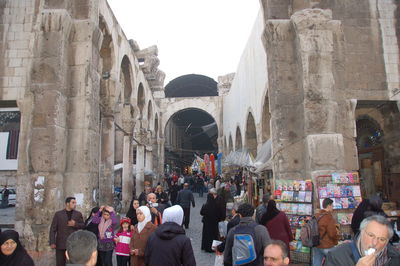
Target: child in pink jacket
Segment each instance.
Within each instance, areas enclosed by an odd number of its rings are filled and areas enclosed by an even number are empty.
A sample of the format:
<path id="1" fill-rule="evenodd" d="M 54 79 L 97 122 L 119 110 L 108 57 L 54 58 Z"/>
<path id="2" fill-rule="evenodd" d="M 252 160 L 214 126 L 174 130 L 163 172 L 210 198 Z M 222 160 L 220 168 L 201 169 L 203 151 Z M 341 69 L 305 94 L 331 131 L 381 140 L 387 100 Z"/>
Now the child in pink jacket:
<path id="1" fill-rule="evenodd" d="M 120 228 L 114 239 L 116 243 L 115 250 L 117 261 L 117 265 L 120 266 L 125 266 L 129 265 L 130 257 L 130 250 L 129 245 L 131 240 L 132 234 L 130 227 L 132 221 L 128 218 L 124 218 L 120 220 Z"/>

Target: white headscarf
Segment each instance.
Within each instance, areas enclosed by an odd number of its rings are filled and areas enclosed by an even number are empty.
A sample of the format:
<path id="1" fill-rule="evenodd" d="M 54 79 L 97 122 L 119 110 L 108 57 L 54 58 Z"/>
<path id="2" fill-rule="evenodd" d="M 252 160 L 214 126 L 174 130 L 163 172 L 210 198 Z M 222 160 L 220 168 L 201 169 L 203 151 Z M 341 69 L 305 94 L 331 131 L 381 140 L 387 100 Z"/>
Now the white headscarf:
<path id="1" fill-rule="evenodd" d="M 137 209 L 139 210 L 143 213 L 145 218 L 144 219 L 142 222 L 138 222 L 137 226 L 138 230 L 139 234 L 140 233 L 148 222 L 151 222 L 151 214 L 149 208 L 146 206 L 142 206 Z"/>
<path id="2" fill-rule="evenodd" d="M 163 224 L 167 222 L 173 222 L 179 225 L 180 226 L 182 225 L 184 213 L 182 207 L 179 205 L 175 205 L 171 207 L 165 209 L 163 213 L 163 220 L 162 222 Z"/>

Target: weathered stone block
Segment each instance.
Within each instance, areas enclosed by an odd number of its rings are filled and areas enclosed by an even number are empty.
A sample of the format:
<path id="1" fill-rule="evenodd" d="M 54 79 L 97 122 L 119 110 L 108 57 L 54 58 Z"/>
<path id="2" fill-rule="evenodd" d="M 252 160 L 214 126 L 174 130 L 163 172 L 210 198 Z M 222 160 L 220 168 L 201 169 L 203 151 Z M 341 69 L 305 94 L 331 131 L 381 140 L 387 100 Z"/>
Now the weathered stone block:
<path id="1" fill-rule="evenodd" d="M 307 171 L 321 170 L 332 169 L 344 169 L 344 157 L 345 159 L 343 136 L 340 134 L 317 134 L 315 135 L 308 135 L 305 142 L 306 150 L 306 167 Z"/>
<path id="2" fill-rule="evenodd" d="M 59 172 L 64 171 L 65 167 L 66 149 L 66 145 L 67 137 L 66 130 L 57 126 L 49 126 L 46 128 L 36 128 L 32 129 L 32 134 L 29 152 L 32 166 L 33 170 L 37 172 Z"/>
<path id="3" fill-rule="evenodd" d="M 66 128 L 66 118 L 67 114 L 66 99 L 64 95 L 57 91 L 53 90 L 47 90 L 40 93 L 35 94 L 35 108 L 33 114 L 33 118 L 32 122 L 34 127 L 45 127 L 49 125 L 54 125 L 62 128 Z"/>
<path id="4" fill-rule="evenodd" d="M 74 98 L 70 98 L 69 103 L 68 112 L 67 116 L 69 128 L 74 129 L 87 129 L 94 130 L 98 129 L 99 125 L 99 109 L 98 102 L 92 98 L 88 97 L 76 97 Z"/>
<path id="5" fill-rule="evenodd" d="M 92 172 L 69 172 L 65 174 L 64 188 L 64 192 L 66 196 L 74 196 L 77 200 L 77 210 L 81 211 L 85 215 L 89 213 L 92 207 L 98 204 L 97 198 L 99 178 L 98 173 Z"/>
<path id="6" fill-rule="evenodd" d="M 328 100 L 313 101 L 306 100 L 304 104 L 304 127 L 306 134 L 327 133 L 336 132 L 337 119 L 336 115 L 338 111 L 338 106 L 336 102 Z"/>

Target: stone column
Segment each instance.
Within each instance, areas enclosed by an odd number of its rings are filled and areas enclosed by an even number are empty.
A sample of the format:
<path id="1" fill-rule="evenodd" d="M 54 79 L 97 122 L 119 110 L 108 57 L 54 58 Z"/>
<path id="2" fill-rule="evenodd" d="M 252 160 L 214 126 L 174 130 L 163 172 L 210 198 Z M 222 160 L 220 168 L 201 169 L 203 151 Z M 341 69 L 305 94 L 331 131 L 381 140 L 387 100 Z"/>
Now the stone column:
<path id="1" fill-rule="evenodd" d="M 36 25 L 29 27 L 27 31 L 34 31 L 35 39 L 31 41 L 32 50 L 27 52 L 32 59 L 32 65 L 26 82 L 31 86 L 24 93 L 24 99 L 19 104 L 21 111 L 21 134 L 20 138 L 17 185 L 17 200 L 15 229 L 19 232 L 27 250 L 31 251 L 37 265 L 50 265 L 49 261 L 53 260 L 53 252 L 49 249 L 48 236 L 50 223 L 55 211 L 64 207 L 64 184 L 65 180 L 64 173 L 66 166 L 67 126 L 67 98 L 69 88 L 67 79 L 68 75 L 68 38 L 73 20 L 65 9 L 56 10 L 41 10 L 38 14 L 30 15 L 37 18 Z M 26 9 L 31 8 L 29 1 L 26 1 Z M 16 2 L 14 8 L 22 10 Z"/>
<path id="2" fill-rule="evenodd" d="M 133 185 L 132 162 L 131 141 L 131 137 L 127 135 L 125 135 L 123 141 L 124 141 L 123 148 L 123 159 L 122 180 L 122 201 L 123 209 L 126 210 L 133 196 Z"/>
<path id="3" fill-rule="evenodd" d="M 158 168 L 159 166 L 159 172 L 162 174 L 164 174 L 164 170 L 165 156 L 165 147 L 164 149 L 165 139 L 163 138 L 159 138 L 159 146 L 158 144 L 159 150 L 159 163 Z"/>
<path id="4" fill-rule="evenodd" d="M 136 194 L 138 197 L 142 191 L 143 193 L 144 187 L 144 167 L 145 167 L 144 163 L 145 151 L 145 146 L 141 144 L 137 144 L 136 163 Z"/>
<path id="5" fill-rule="evenodd" d="M 272 141 L 274 177 L 280 179 L 307 179 L 312 178 L 314 182 L 316 176 L 328 173 L 350 171 L 358 169 L 357 152 L 354 138 L 355 134 L 355 126 L 354 117 L 355 105 L 352 101 L 343 99 L 338 91 L 337 84 L 338 72 L 343 61 L 343 53 L 342 49 L 344 40 L 340 22 L 332 20 L 331 10 L 311 9 L 304 9 L 293 14 L 290 20 L 266 20 L 265 45 L 268 56 L 269 91 L 271 107 Z"/>
<path id="6" fill-rule="evenodd" d="M 105 116 L 101 118 L 101 143 L 100 166 L 99 189 L 99 205 L 112 205 L 113 201 L 114 175 L 114 147 L 115 133 L 114 116 Z"/>
<path id="7" fill-rule="evenodd" d="M 150 146 L 146 146 L 145 150 L 146 154 L 145 167 L 146 170 L 150 170 L 153 171 L 153 160 L 152 147 Z"/>

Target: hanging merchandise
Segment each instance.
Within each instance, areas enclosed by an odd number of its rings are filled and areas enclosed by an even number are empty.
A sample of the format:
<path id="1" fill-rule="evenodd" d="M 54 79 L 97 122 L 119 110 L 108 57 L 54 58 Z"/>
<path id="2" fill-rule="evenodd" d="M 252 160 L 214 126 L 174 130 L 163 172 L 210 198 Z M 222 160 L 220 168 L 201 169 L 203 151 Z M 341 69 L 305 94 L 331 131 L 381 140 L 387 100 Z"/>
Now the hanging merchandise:
<path id="1" fill-rule="evenodd" d="M 210 171 L 209 164 L 209 158 L 208 154 L 205 154 L 204 157 L 204 165 L 205 163 L 204 171 L 206 175 L 209 175 L 209 169 Z"/>
<path id="2" fill-rule="evenodd" d="M 222 173 L 222 159 L 223 153 L 218 153 L 217 156 L 217 169 L 218 175 L 221 175 Z"/>
<path id="3" fill-rule="evenodd" d="M 203 160 L 200 165 L 200 170 L 205 172 L 205 164 Z"/>
<path id="4" fill-rule="evenodd" d="M 214 179 L 215 175 L 215 158 L 214 154 L 211 154 L 210 157 L 211 171 L 211 175 Z"/>

